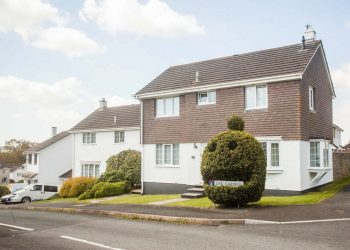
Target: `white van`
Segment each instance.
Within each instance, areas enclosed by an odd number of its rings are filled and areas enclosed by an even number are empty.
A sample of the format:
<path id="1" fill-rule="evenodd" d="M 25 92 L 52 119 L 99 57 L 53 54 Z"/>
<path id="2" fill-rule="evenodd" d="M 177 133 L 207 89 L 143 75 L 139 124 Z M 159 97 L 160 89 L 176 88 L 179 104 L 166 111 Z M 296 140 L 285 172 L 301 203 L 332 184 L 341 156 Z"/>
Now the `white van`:
<path id="1" fill-rule="evenodd" d="M 6 203 L 20 203 L 18 202 L 27 203 L 37 200 L 44 200 L 49 198 L 56 194 L 58 190 L 57 186 L 38 184 L 31 184 L 20 190 L 18 190 L 12 194 L 11 195 L 10 199 L 7 199 Z"/>

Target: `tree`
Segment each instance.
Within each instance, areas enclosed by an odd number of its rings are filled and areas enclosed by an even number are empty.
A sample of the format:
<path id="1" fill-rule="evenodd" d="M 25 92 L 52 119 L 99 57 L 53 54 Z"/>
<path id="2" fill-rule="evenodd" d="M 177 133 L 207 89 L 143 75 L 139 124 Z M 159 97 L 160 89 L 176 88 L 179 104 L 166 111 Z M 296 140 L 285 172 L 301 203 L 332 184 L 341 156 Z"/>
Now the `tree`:
<path id="1" fill-rule="evenodd" d="M 6 142 L 5 143 L 5 148 L 8 152 L 9 153 L 14 155 L 10 156 L 6 156 L 15 159 L 14 162 L 7 162 L 10 163 L 25 163 L 26 159 L 25 152 L 26 151 L 30 148 L 36 144 L 36 143 L 24 140 L 23 140 L 12 139 Z"/>

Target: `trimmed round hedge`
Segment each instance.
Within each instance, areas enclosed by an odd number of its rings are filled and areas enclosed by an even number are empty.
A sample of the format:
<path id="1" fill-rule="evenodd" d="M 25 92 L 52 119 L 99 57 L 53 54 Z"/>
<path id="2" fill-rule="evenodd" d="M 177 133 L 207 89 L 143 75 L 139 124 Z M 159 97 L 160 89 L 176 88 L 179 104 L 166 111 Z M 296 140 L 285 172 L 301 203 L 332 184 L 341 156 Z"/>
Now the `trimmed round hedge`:
<path id="1" fill-rule="evenodd" d="M 201 172 L 205 184 L 204 187 L 206 196 L 215 203 L 227 206 L 237 206 L 260 200 L 265 187 L 266 171 L 266 161 L 264 152 L 261 145 L 254 137 L 247 133 L 242 131 L 226 131 L 215 136 L 210 140 L 203 153 L 201 165 Z M 209 185 L 210 180 L 231 181 L 243 181 L 244 185 L 234 187 L 232 186 L 215 186 Z"/>

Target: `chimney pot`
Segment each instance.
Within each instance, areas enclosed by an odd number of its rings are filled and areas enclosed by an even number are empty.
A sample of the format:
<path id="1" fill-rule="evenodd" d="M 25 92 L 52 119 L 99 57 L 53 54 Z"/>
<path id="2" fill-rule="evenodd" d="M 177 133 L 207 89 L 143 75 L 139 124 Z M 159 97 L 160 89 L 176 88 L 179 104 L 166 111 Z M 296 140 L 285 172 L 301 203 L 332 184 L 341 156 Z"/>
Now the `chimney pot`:
<path id="1" fill-rule="evenodd" d="M 101 98 L 103 99 L 100 101 L 100 108 L 104 108 L 103 109 L 107 108 L 107 100 L 106 102 L 105 98 Z"/>
<path id="2" fill-rule="evenodd" d="M 306 27 L 306 31 L 305 29 L 304 35 L 306 40 L 310 40 L 312 41 L 316 40 L 316 32 L 312 27 L 311 25 L 307 24 Z"/>
<path id="3" fill-rule="evenodd" d="M 52 127 L 52 137 L 56 135 L 57 135 L 57 127 Z"/>

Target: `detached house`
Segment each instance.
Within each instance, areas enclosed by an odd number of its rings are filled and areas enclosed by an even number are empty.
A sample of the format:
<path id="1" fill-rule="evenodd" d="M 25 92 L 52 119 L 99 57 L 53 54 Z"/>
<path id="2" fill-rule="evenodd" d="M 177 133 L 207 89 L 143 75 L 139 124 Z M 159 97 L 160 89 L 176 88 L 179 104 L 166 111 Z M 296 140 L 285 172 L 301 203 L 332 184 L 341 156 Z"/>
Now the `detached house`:
<path id="1" fill-rule="evenodd" d="M 142 89 L 135 95 L 141 102 L 141 135 L 143 152 L 142 157 L 142 183 L 143 193 L 179 193 L 194 185 L 202 184 L 200 169 L 202 153 L 209 139 L 220 132 L 227 130 L 226 119 L 234 113 L 245 119 L 245 129 L 259 140 L 265 152 L 267 161 L 267 170 L 266 189 L 275 193 L 298 193 L 332 181 L 332 100 L 335 94 L 322 42 L 315 39 L 316 32 L 309 26 L 301 43 L 270 49 L 170 67 Z"/>
<path id="2" fill-rule="evenodd" d="M 107 103 L 103 98 L 100 104 L 100 108 L 89 115 L 70 130 L 73 140 L 73 154 L 72 171 L 69 173 L 74 177 L 82 176 L 91 177 L 98 177 L 106 170 L 106 162 L 109 157 L 124 150 L 131 149 L 141 151 L 140 136 L 140 105 L 131 105 L 111 107 L 107 107 Z M 67 178 L 67 175 L 63 175 L 61 178 Z"/>

